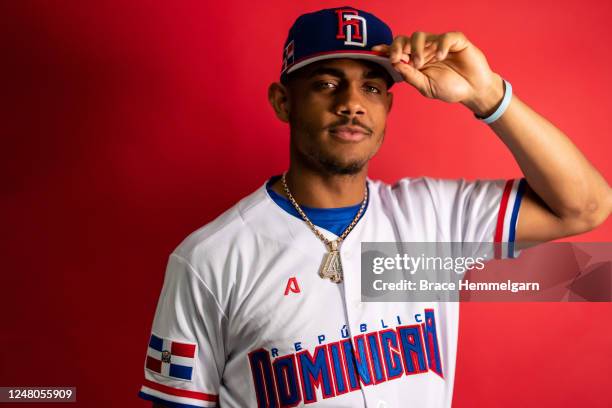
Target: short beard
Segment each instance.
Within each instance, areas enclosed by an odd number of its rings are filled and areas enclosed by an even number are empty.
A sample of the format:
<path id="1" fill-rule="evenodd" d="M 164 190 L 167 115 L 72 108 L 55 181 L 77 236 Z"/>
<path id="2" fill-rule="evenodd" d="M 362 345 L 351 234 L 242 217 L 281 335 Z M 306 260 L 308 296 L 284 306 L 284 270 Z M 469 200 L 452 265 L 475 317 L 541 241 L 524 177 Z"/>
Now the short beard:
<path id="1" fill-rule="evenodd" d="M 347 163 L 342 163 L 334 159 L 334 158 L 312 152 L 307 153 L 309 161 L 316 162 L 319 168 L 329 175 L 354 175 L 360 172 L 368 162 L 368 160 L 360 161 L 355 161 Z"/>
<path id="2" fill-rule="evenodd" d="M 312 150 L 302 151 L 294 145 L 294 150 L 300 162 L 307 167 L 313 170 L 329 175 L 354 175 L 360 172 L 369 161 L 370 157 L 364 160 L 358 160 L 347 163 L 343 163 L 333 157 L 326 155 L 322 151 Z"/>

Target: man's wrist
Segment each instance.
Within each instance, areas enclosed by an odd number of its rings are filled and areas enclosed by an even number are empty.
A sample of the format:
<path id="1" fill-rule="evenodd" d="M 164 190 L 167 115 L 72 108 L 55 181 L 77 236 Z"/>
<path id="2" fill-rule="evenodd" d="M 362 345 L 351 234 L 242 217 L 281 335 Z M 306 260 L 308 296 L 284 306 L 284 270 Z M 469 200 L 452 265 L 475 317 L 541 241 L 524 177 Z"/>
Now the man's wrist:
<path id="1" fill-rule="evenodd" d="M 504 82 L 501 76 L 494 74 L 494 79 L 492 84 L 487 90 L 477 97 L 472 100 L 463 102 L 461 102 L 479 118 L 486 118 L 495 112 L 502 102 L 504 96 L 505 88 Z"/>

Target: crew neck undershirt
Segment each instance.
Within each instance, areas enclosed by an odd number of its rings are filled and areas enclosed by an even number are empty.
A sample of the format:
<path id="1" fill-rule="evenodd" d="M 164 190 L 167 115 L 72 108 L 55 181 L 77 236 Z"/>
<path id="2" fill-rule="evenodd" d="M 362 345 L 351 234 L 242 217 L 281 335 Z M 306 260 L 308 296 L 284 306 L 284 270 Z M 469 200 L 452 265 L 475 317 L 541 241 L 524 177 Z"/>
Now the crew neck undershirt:
<path id="1" fill-rule="evenodd" d="M 333 208 L 322 208 L 310 207 L 302 205 L 300 206 L 309 219 L 317 226 L 325 229 L 333 233 L 339 237 L 352 221 L 359 211 L 361 203 L 353 206 Z M 276 204 L 288 213 L 301 220 L 301 216 L 287 198 L 279 194 L 272 189 L 272 185 L 281 178 L 281 175 L 275 175 L 270 178 L 266 184 L 266 188 L 269 195 Z M 360 218 L 363 217 L 369 203 L 369 194 L 368 200 Z"/>

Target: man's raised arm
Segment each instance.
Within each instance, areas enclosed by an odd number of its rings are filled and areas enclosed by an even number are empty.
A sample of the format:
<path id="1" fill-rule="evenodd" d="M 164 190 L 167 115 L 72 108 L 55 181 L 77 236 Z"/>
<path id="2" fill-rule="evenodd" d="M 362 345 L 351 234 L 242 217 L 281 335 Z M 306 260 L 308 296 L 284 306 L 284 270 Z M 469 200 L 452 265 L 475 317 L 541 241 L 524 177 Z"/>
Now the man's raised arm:
<path id="1" fill-rule="evenodd" d="M 496 112 L 506 95 L 509 102 L 500 117 L 489 125 L 512 152 L 526 179 L 527 184 L 520 210 L 515 240 L 526 242 L 544 242 L 589 231 L 604 222 L 612 211 L 612 191 L 606 181 L 577 148 L 560 130 L 510 92 L 501 76 L 491 70 L 483 53 L 460 32 L 449 32 L 441 34 L 415 32 L 410 37 L 398 35 L 391 45 L 376 45 L 372 49 L 388 55 L 392 64 L 401 74 L 405 81 L 417 89 L 423 96 L 463 104 L 482 119 Z"/>

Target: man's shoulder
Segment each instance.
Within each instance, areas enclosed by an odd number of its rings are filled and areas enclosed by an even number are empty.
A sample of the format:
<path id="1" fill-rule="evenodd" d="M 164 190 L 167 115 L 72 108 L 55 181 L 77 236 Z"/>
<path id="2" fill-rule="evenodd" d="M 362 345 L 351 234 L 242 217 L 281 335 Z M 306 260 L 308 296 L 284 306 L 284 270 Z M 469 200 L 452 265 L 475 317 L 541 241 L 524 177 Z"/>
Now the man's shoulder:
<path id="1" fill-rule="evenodd" d="M 211 221 L 192 232 L 177 246 L 173 253 L 189 261 L 200 254 L 205 253 L 213 254 L 228 250 L 241 241 L 247 239 L 252 232 L 250 225 L 252 220 L 262 216 L 266 212 L 265 207 L 269 205 L 264 188 L 261 187 L 242 199 Z"/>
<path id="2" fill-rule="evenodd" d="M 380 180 L 369 179 L 371 188 L 376 192 L 382 195 L 389 193 L 396 195 L 400 193 L 411 192 L 412 194 L 420 192 L 423 193 L 430 193 L 435 190 L 443 189 L 447 187 L 460 185 L 468 181 L 462 178 L 452 179 L 454 178 L 442 178 L 427 176 L 407 176 L 398 179 L 394 182 L 390 183 Z"/>
<path id="3" fill-rule="evenodd" d="M 507 183 L 513 181 L 502 179 L 469 179 L 464 177 L 458 178 L 451 178 L 424 176 L 416 177 L 403 177 L 391 184 L 380 181 L 374 181 L 371 185 L 383 203 L 396 203 L 407 208 L 417 204 L 433 206 L 437 208 L 451 205 L 458 202 L 462 202 L 471 197 L 489 197 L 493 200 L 498 199 Z"/>
<path id="4" fill-rule="evenodd" d="M 478 185 L 499 183 L 501 180 L 493 179 L 468 179 L 464 177 L 458 177 L 454 178 L 450 177 L 415 176 L 408 176 L 397 179 L 394 183 L 389 183 L 379 180 L 368 179 L 371 185 L 380 191 L 386 189 L 395 191 L 400 190 L 426 190 L 431 191 L 436 190 L 455 189 L 470 185 Z"/>

